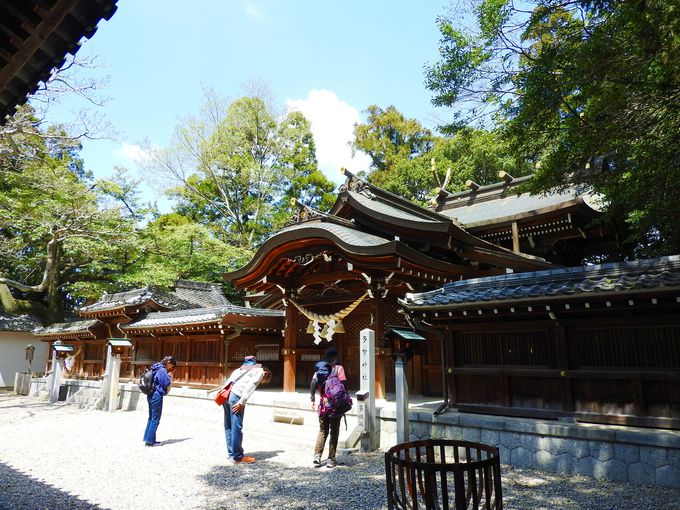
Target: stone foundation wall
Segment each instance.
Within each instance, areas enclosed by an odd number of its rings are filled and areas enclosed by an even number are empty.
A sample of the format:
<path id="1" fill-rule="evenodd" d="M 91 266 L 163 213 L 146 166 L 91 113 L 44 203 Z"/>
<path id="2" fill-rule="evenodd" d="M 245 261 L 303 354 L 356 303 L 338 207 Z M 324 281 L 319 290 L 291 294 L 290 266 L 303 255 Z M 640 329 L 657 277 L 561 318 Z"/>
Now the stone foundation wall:
<path id="1" fill-rule="evenodd" d="M 442 415 L 434 417 L 432 413 L 410 412 L 410 440 L 433 439 L 454 439 L 485 443 L 499 448 L 501 463 L 569 474 L 578 474 L 598 479 L 607 479 L 651 485 L 680 488 L 680 433 L 675 431 L 556 422 L 517 418 L 491 417 L 449 411 Z M 380 448 L 386 449 L 396 444 L 396 416 L 393 410 L 382 409 L 380 420 Z"/>

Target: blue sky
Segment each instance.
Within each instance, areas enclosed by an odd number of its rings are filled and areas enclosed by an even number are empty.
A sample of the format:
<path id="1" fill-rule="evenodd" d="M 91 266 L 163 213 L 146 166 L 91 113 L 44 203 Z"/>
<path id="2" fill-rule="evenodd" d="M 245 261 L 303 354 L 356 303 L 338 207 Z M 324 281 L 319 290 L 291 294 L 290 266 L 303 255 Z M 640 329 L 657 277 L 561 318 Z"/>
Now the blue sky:
<path id="1" fill-rule="evenodd" d="M 82 154 L 87 168 L 99 176 L 110 175 L 115 165 L 126 167 L 137 176 L 141 142 L 166 147 L 179 120 L 198 111 L 206 86 L 233 100 L 243 95 L 243 84 L 254 80 L 266 82 L 282 105 L 300 110 L 310 119 L 317 146 L 317 156 L 322 170 L 337 184 L 341 179 L 339 169 L 343 166 L 355 171 L 367 168 L 366 156 L 352 159 L 346 143 L 351 139 L 353 122 L 363 121 L 362 111 L 372 103 L 384 108 L 390 105 L 433 129 L 437 118 L 446 119 L 446 112 L 438 112 L 430 105 L 431 94 L 423 85 L 423 66 L 437 60 L 439 35 L 435 18 L 448 13 L 449 1 L 374 0 L 334 2 L 303 0 L 119 0 L 117 13 L 107 22 L 103 20 L 92 39 L 84 41 L 80 53 L 99 56 L 107 67 L 99 72 L 110 76 L 109 86 L 103 93 L 111 98 L 102 111 L 120 135 L 115 141 L 84 141 Z M 81 105 L 70 99 L 52 110 L 52 120 L 63 120 Z M 147 200 L 160 200 L 161 183 L 146 183 L 144 195 Z"/>

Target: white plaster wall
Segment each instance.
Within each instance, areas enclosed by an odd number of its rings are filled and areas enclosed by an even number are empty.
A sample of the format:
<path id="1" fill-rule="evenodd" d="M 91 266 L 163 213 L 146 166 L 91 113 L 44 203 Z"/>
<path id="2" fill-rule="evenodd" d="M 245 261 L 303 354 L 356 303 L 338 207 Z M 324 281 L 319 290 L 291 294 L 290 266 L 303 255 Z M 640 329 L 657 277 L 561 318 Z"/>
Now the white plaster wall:
<path id="1" fill-rule="evenodd" d="M 39 340 L 29 332 L 16 332 L 0 331 L 0 387 L 13 387 L 16 372 L 25 372 L 29 368 L 25 357 L 26 353 L 25 350 L 27 345 L 32 344 L 35 348 L 34 356 L 32 364 L 32 372 L 44 372 L 48 353 L 48 344 Z"/>

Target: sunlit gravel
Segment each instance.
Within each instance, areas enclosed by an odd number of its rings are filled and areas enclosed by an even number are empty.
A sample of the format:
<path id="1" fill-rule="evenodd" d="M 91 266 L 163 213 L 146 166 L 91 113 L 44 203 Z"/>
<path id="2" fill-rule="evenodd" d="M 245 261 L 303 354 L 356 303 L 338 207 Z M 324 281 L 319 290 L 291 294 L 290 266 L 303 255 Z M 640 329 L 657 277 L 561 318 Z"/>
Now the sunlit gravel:
<path id="1" fill-rule="evenodd" d="M 150 507 L 245 510 L 256 509 L 319 509 L 374 510 L 386 508 L 383 454 L 379 453 L 340 455 L 338 468 L 315 467 L 311 464 L 313 433 L 303 437 L 287 437 L 279 432 L 269 434 L 260 412 L 246 411 L 244 448 L 259 460 L 255 464 L 234 466 L 227 462 L 221 411 L 218 407 L 206 413 L 173 413 L 168 401 L 158 433 L 162 446 L 150 448 L 143 446 L 142 435 L 146 420 L 146 411 L 109 413 L 79 409 L 63 403 L 52 405 L 30 398 L 1 394 L 0 399 L 0 510 L 63 509 L 89 510 L 98 509 L 125 510 Z M 680 509 L 680 490 L 595 481 L 584 477 L 571 477 L 503 466 L 504 508 L 527 510 L 663 510 Z"/>

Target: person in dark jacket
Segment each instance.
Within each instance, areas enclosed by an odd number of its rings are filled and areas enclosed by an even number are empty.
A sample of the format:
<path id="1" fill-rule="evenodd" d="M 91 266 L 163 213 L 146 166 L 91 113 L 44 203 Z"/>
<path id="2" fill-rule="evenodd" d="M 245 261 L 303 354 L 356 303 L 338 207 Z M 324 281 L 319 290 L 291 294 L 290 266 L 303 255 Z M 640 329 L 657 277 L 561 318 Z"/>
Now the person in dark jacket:
<path id="1" fill-rule="evenodd" d="M 149 409 L 149 415 L 144 437 L 145 446 L 155 446 L 161 444 L 156 439 L 156 432 L 160 422 L 162 412 L 163 398 L 169 391 L 172 382 L 171 375 L 176 365 L 176 359 L 172 356 L 165 356 L 161 361 L 154 364 L 151 367 L 154 377 L 155 390 L 152 394 L 147 396 L 147 400 Z"/>

